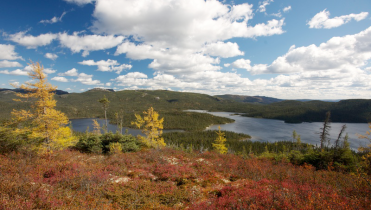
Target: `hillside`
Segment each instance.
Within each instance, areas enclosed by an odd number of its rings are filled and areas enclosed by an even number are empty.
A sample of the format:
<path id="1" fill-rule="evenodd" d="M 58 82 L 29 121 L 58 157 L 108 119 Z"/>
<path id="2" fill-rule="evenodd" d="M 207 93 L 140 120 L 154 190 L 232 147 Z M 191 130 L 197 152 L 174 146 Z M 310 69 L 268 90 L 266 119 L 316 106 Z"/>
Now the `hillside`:
<path id="1" fill-rule="evenodd" d="M 220 98 L 239 102 L 252 103 L 265 104 L 269 104 L 277 102 L 283 101 L 282 99 L 272 98 L 273 97 L 257 96 L 249 96 L 235 95 L 228 94 L 224 95 L 216 95 L 214 96 Z"/>
<path id="2" fill-rule="evenodd" d="M 294 166 L 284 161 L 278 161 L 267 159 L 261 159 L 251 156 L 247 159 L 233 154 L 221 155 L 211 152 L 200 153 L 196 152 L 192 153 L 166 148 L 161 150 L 153 149 L 107 156 L 94 154 L 85 154 L 74 151 L 55 152 L 49 157 L 16 153 L 6 155 L 0 155 L 0 204 L 3 209 L 191 209 L 195 210 L 208 209 L 357 209 L 370 209 L 370 185 L 361 177 L 329 170 L 315 170 L 311 165 Z"/>
<path id="3" fill-rule="evenodd" d="M 161 116 L 165 117 L 165 128 L 180 129 L 190 126 L 187 130 L 192 130 L 196 129 L 201 130 L 211 124 L 227 123 L 232 121 L 225 118 L 219 118 L 209 115 L 201 113 L 185 113 L 182 111 L 188 109 L 245 113 L 245 116 L 261 118 L 278 119 L 293 123 L 302 122 L 323 122 L 326 111 L 331 111 L 331 118 L 332 122 L 352 122 L 365 123 L 371 121 L 371 100 L 362 99 L 342 100 L 338 102 L 310 101 L 304 102 L 288 100 L 269 104 L 258 104 L 239 102 L 214 96 L 204 94 L 158 90 L 128 90 L 115 92 L 96 89 L 81 93 L 73 93 L 60 95 L 56 95 L 57 103 L 57 108 L 66 113 L 69 118 L 80 118 L 103 117 L 103 111 L 101 105 L 98 101 L 105 95 L 109 100 L 108 116 L 114 124 L 114 113 L 123 110 L 125 126 L 130 126 L 130 122 L 134 120 L 134 113 L 140 113 L 152 106 L 156 110 L 160 112 Z M 0 119 L 6 119 L 10 117 L 10 113 L 13 108 L 18 109 L 28 109 L 30 104 L 24 103 L 14 102 L 15 94 L 0 92 L 0 107 L 3 111 L 0 114 Z"/>

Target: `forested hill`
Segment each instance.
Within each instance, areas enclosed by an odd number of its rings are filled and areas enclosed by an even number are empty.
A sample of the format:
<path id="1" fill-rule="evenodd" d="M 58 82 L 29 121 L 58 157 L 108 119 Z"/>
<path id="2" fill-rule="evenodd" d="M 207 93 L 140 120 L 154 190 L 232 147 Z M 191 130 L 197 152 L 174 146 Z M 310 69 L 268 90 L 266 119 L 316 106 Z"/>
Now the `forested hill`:
<path id="1" fill-rule="evenodd" d="M 127 123 L 134 118 L 134 113 L 139 113 L 147 109 L 151 106 L 166 118 L 171 118 L 174 123 L 177 119 L 186 119 L 192 115 L 192 122 L 197 123 L 197 118 L 202 115 L 185 114 L 181 111 L 189 109 L 198 109 L 214 111 L 224 111 L 240 113 L 246 113 L 246 116 L 263 118 L 280 119 L 289 122 L 323 122 L 326 111 L 331 111 L 331 122 L 360 122 L 365 123 L 371 121 L 371 100 L 360 99 L 354 100 L 344 100 L 337 102 L 309 101 L 305 102 L 287 100 L 279 102 L 267 104 L 259 104 L 239 102 L 222 98 L 218 96 L 211 96 L 204 94 L 158 90 L 128 90 L 115 92 L 98 90 L 93 90 L 82 93 L 73 93 L 55 96 L 57 100 L 57 108 L 66 113 L 69 118 L 103 117 L 102 105 L 97 101 L 105 95 L 110 102 L 108 110 L 108 115 L 110 119 L 114 119 L 114 113 L 123 110 Z M 0 92 L 0 118 L 5 119 L 10 117 L 10 113 L 13 108 L 18 109 L 28 109 L 30 104 L 15 102 L 11 99 L 16 98 L 14 94 L 10 93 L 5 94 Z M 167 127 L 172 125 L 169 120 Z"/>
<path id="2" fill-rule="evenodd" d="M 251 96 L 235 95 L 227 94 L 225 95 L 216 95 L 215 97 L 221 98 L 223 99 L 232 100 L 238 102 L 253 103 L 264 104 L 268 104 L 283 101 L 282 99 L 272 98 L 273 97 L 257 96 Z"/>

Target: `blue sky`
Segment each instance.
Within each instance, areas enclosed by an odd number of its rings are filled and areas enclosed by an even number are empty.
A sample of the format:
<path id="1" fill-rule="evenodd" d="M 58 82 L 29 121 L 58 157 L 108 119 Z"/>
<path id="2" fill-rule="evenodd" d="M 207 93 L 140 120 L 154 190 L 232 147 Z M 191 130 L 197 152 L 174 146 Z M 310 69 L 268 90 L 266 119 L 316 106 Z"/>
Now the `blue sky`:
<path id="1" fill-rule="evenodd" d="M 0 2 L 0 83 L 2 88 L 11 88 L 10 84 L 21 84 L 29 80 L 27 74 L 30 70 L 27 64 L 31 61 L 42 63 L 48 76 L 48 81 L 60 89 L 72 92 L 82 92 L 95 87 L 109 88 L 117 90 L 136 89 L 160 89 L 204 93 L 212 95 L 223 94 L 256 95 L 267 96 L 285 99 L 330 99 L 371 98 L 371 14 L 371 1 L 367 0 L 350 1 L 344 0 L 264 0 L 260 1 L 198 0 L 41 0 L 34 1 L 24 0 L 6 0 Z"/>

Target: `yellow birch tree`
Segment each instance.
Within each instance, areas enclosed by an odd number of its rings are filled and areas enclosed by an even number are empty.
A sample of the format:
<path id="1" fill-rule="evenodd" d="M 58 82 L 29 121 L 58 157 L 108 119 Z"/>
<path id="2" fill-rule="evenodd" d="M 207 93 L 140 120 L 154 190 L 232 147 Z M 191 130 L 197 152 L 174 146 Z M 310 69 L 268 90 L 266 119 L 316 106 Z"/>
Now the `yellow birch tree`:
<path id="1" fill-rule="evenodd" d="M 136 119 L 137 120 L 130 123 L 135 126 L 142 130 L 143 134 L 147 135 L 145 136 L 147 137 L 139 136 L 138 135 L 139 140 L 140 140 L 145 144 L 150 147 L 159 148 L 166 146 L 166 144 L 161 136 L 162 134 L 163 124 L 164 118 L 159 119 L 159 114 L 155 111 L 154 110 L 152 106 L 148 110 L 143 112 L 144 115 L 143 119 L 139 114 L 135 114 Z"/>
<path id="2" fill-rule="evenodd" d="M 38 63 L 31 63 L 32 70 L 28 74 L 36 83 L 27 82 L 19 87 L 25 91 L 25 93 L 16 93 L 17 96 L 25 100 L 17 99 L 14 100 L 22 102 L 31 101 L 32 105 L 30 110 L 13 110 L 11 114 L 12 116 L 11 123 L 15 128 L 14 132 L 29 132 L 32 138 L 36 138 L 41 140 L 35 147 L 38 151 L 43 153 L 61 149 L 72 146 L 75 141 L 75 139 L 70 128 L 66 126 L 69 122 L 65 114 L 55 109 L 56 101 L 54 98 L 54 92 L 57 88 L 48 83 L 42 66 Z"/>

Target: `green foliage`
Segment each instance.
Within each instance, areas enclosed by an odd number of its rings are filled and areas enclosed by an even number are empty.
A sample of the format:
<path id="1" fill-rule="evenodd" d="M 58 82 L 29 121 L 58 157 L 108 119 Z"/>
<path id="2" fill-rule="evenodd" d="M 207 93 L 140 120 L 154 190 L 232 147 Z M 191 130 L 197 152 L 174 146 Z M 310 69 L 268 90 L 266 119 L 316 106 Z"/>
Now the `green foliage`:
<path id="1" fill-rule="evenodd" d="M 122 152 L 134 152 L 139 150 L 141 146 L 140 142 L 132 135 L 123 135 L 119 133 L 114 133 L 109 132 L 101 135 L 93 134 L 80 134 L 78 142 L 75 147 L 78 151 L 89 153 L 102 153 L 107 154 L 111 152 L 111 148 L 112 144 L 120 144 Z"/>
<path id="2" fill-rule="evenodd" d="M 102 153 L 102 149 L 103 147 L 102 142 L 100 138 L 100 135 L 92 134 L 87 134 L 89 135 L 83 134 L 79 136 L 79 140 L 75 146 L 75 148 L 82 152 L 93 153 Z"/>
<path id="3" fill-rule="evenodd" d="M 278 119 L 293 123 L 298 122 L 322 122 L 324 116 L 327 111 L 331 111 L 332 115 L 332 122 L 368 122 L 371 118 L 371 100 L 343 100 L 339 102 L 307 101 L 309 102 L 291 101 L 285 101 L 264 105 L 258 104 L 242 103 L 202 94 L 158 90 L 154 91 L 146 90 L 129 90 L 114 92 L 92 90 L 82 93 L 71 93 L 54 97 L 57 101 L 57 109 L 62 111 L 70 118 L 104 118 L 101 105 L 96 101 L 106 96 L 110 101 L 110 108 L 107 112 L 107 117 L 111 120 L 115 120 L 114 113 L 118 110 L 123 110 L 124 114 L 124 126 L 130 126 L 130 122 L 135 120 L 134 113 L 143 111 L 152 106 L 156 110 L 165 118 L 164 125 L 164 129 L 177 129 L 194 130 L 195 126 L 187 125 L 186 121 L 178 120 L 186 116 L 179 113 L 183 110 L 192 109 L 198 109 L 214 111 L 225 111 L 243 113 L 247 113 L 245 116 L 261 118 Z M 11 100 L 15 97 L 13 93 L 7 94 L 0 93 L 0 107 L 2 111 L 0 115 L 2 119 L 10 118 L 10 112 L 13 108 L 26 110 L 29 109 L 29 103 L 18 104 Z M 196 125 L 199 131 L 211 124 L 209 122 Z M 188 116 L 193 122 L 197 122 L 194 116 Z M 220 124 L 211 120 L 213 124 Z"/>

